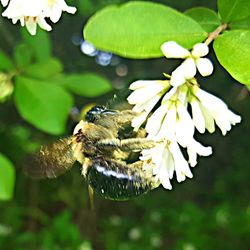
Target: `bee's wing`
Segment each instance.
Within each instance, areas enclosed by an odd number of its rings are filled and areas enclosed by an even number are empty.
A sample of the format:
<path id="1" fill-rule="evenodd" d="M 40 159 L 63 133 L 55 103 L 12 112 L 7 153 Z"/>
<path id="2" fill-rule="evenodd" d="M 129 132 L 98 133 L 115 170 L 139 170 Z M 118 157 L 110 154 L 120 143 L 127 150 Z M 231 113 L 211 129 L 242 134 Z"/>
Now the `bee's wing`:
<path id="1" fill-rule="evenodd" d="M 72 167 L 76 160 L 72 147 L 72 137 L 61 139 L 47 146 L 43 146 L 38 153 L 34 156 L 32 158 L 29 162 L 25 164 L 25 172 L 30 176 L 36 178 L 55 178 L 69 170 Z"/>

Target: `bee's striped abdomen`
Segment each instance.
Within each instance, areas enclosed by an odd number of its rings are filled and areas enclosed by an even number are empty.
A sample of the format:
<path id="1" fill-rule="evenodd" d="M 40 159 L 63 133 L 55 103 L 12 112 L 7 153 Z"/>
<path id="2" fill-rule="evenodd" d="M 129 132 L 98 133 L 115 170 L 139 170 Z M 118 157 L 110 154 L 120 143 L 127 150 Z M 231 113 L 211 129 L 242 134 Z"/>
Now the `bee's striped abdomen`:
<path id="1" fill-rule="evenodd" d="M 134 198 L 151 190 L 155 187 L 155 183 L 153 178 L 147 177 L 145 173 L 141 168 L 137 168 L 128 166 L 124 163 L 119 162 L 109 159 L 95 158 L 91 167 L 90 167 L 86 177 L 90 186 L 93 188 L 94 192 L 100 195 L 105 198 L 113 200 L 128 200 Z"/>

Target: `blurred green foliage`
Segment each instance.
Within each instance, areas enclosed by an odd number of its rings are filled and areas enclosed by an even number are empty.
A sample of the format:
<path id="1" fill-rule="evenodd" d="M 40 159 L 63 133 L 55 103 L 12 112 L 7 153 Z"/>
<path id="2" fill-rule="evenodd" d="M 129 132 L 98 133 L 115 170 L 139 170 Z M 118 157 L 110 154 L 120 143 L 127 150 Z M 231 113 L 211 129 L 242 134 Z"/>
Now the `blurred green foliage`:
<path id="1" fill-rule="evenodd" d="M 194 178 L 181 184 L 174 182 L 174 188 L 171 192 L 160 188 L 140 198 L 127 202 L 114 202 L 95 197 L 95 208 L 91 211 L 86 186 L 78 165 L 69 173 L 55 180 L 35 181 L 25 176 L 22 169 L 23 164 L 29 164 L 29 155 L 33 153 L 42 145 L 55 140 L 55 134 L 70 135 L 75 123 L 74 114 L 69 114 L 71 107 L 81 108 L 90 103 L 106 104 L 112 97 L 114 92 L 110 92 L 112 87 L 117 88 L 118 95 L 126 97 L 128 84 L 135 79 L 155 79 L 175 66 L 162 59 L 134 61 L 114 56 L 116 63 L 103 67 L 97 64 L 93 58 L 82 54 L 77 46 L 73 46 L 70 42 L 71 36 L 82 33 L 82 24 L 94 12 L 110 3 L 127 1 L 78 1 L 79 14 L 71 18 L 64 15 L 62 22 L 55 25 L 52 33 L 39 32 L 37 36 L 31 38 L 25 30 L 19 33 L 20 27 L 12 25 L 8 20 L 0 18 L 0 70 L 4 80 L 0 88 L 6 90 L 4 98 L 0 95 L 1 100 L 0 109 L 0 185 L 5 181 L 11 184 L 7 177 L 7 168 L 15 168 L 16 176 L 14 195 L 12 200 L 0 202 L 0 249 L 19 250 L 92 250 L 143 250 L 161 249 L 166 250 L 221 250 L 250 249 L 250 210 L 249 193 L 250 129 L 249 125 L 250 115 L 249 107 L 250 101 L 245 89 L 237 83 L 213 60 L 218 69 L 212 77 L 201 81 L 201 85 L 206 89 L 221 96 L 231 107 L 243 116 L 242 124 L 232 130 L 225 138 L 218 133 L 201 137 L 203 142 L 214 147 L 214 155 L 206 159 L 200 159 L 198 166 L 193 170 Z M 216 1 L 191 1 L 187 2 L 155 1 L 165 3 L 182 11 L 198 4 L 215 8 Z M 48 117 L 43 118 L 43 112 L 50 114 L 51 110 L 52 121 L 59 121 L 65 125 L 56 131 L 51 124 L 39 129 L 43 121 L 47 121 Z M 37 116 L 32 108 L 38 104 L 30 103 L 29 91 L 33 91 L 32 98 L 37 95 L 47 102 L 39 106 Z M 65 109 L 61 111 L 62 103 L 58 104 L 58 98 L 51 98 L 52 89 L 60 89 L 55 96 L 69 96 Z M 37 88 L 24 88 L 32 78 L 32 84 L 37 84 Z M 32 118 L 28 119 L 20 109 L 22 105 Z M 128 68 L 128 74 L 119 75 L 119 69 Z M 96 81 L 94 87 L 90 89 L 89 81 Z M 2 166 L 7 167 L 2 175 Z M 40 89 L 45 81 L 44 89 Z M 14 182 L 14 173 L 11 178 Z M 71 1 L 73 6 L 76 1 Z"/>

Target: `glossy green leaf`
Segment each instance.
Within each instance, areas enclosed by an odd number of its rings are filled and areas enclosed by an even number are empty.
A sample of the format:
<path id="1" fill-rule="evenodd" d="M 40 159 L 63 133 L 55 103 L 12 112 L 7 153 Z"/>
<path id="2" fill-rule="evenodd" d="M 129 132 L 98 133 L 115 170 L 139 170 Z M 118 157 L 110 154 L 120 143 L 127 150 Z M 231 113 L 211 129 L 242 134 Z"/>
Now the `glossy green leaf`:
<path id="1" fill-rule="evenodd" d="M 15 47 L 14 52 L 14 56 L 16 64 L 18 68 L 24 68 L 30 64 L 32 60 L 32 54 L 30 49 L 28 45 L 23 43 Z"/>
<path id="2" fill-rule="evenodd" d="M 140 1 L 132 1 L 125 4 L 118 6 L 115 5 L 109 6 L 96 13 L 93 17 L 91 17 L 84 29 L 84 38 L 99 49 L 112 52 L 128 58 L 153 58 L 162 57 L 163 55 L 160 49 L 161 44 L 167 41 L 173 40 L 179 43 L 185 47 L 190 48 L 196 43 L 204 40 L 207 34 L 197 22 L 183 14 L 169 7 L 157 3 Z"/>
<path id="3" fill-rule="evenodd" d="M 15 181 L 15 169 L 13 165 L 9 159 L 7 157 L 0 153 L 0 200 L 10 200 L 13 196 Z"/>
<path id="4" fill-rule="evenodd" d="M 230 22 L 236 20 L 242 19 L 248 17 L 246 16 L 250 16 L 250 1 L 248 0 L 218 0 L 218 10 L 220 15 L 223 22 Z"/>
<path id="5" fill-rule="evenodd" d="M 27 76 L 34 78 L 43 79 L 47 79 L 59 73 L 63 70 L 63 67 L 60 61 L 54 58 L 51 58 L 47 60 L 47 61 L 34 64 L 26 68 L 25 71 L 24 71 Z"/>
<path id="6" fill-rule="evenodd" d="M 41 62 L 45 62 L 46 61 L 50 58 L 52 53 L 52 49 L 51 42 L 49 37 L 48 32 L 44 31 L 40 29 L 37 30 L 37 34 L 34 36 L 30 35 L 26 29 L 22 29 L 22 33 L 24 41 L 29 45 L 33 52 L 37 61 Z"/>
<path id="7" fill-rule="evenodd" d="M 208 8 L 202 7 L 195 7 L 197 8 L 193 8 L 186 11 L 185 14 L 193 19 L 200 24 L 203 29 L 207 32 L 211 32 L 215 30 L 220 24 L 220 20 L 217 14 L 212 10 Z"/>
<path id="8" fill-rule="evenodd" d="M 39 129 L 52 134 L 60 134 L 64 132 L 67 119 L 68 115 L 73 104 L 72 97 L 61 87 L 56 85 L 52 82 L 48 82 L 31 79 L 23 77 L 18 77 L 16 80 L 15 99 L 16 105 L 19 112 L 23 118 Z"/>
<path id="9" fill-rule="evenodd" d="M 64 80 L 63 81 L 63 86 L 75 94 L 87 97 L 94 97 L 99 96 L 108 92 L 112 89 L 110 82 L 106 79 L 98 75 L 91 73 L 87 73 L 83 74 L 74 74 L 65 76 Z"/>
<path id="10" fill-rule="evenodd" d="M 230 29 L 250 29 L 250 15 L 249 17 L 236 21 L 234 21 L 231 23 L 230 23 L 229 27 L 230 25 Z"/>
<path id="11" fill-rule="evenodd" d="M 7 71 L 12 70 L 14 67 L 14 65 L 11 59 L 10 58 L 5 52 L 1 51 L 0 52 L 0 70 Z"/>
<path id="12" fill-rule="evenodd" d="M 250 31 L 237 30 L 233 31 L 229 31 L 218 37 L 213 44 L 216 55 L 219 61 L 224 68 L 238 81 L 244 84 L 250 84 L 250 44 Z"/>

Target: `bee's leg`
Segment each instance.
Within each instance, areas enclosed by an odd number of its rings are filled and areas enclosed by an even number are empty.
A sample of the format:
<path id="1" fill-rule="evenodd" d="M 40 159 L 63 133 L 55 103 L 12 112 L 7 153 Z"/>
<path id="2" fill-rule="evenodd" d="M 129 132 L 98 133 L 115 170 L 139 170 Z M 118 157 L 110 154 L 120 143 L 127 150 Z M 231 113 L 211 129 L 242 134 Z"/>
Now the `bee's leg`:
<path id="1" fill-rule="evenodd" d="M 149 149 L 155 146 L 159 143 L 159 141 L 155 141 L 150 139 L 144 138 L 127 138 L 129 139 L 125 139 L 121 140 L 121 142 L 120 149 L 124 151 L 139 151 L 145 149 Z"/>
<path id="2" fill-rule="evenodd" d="M 143 149 L 149 149 L 155 146 L 155 145 L 160 142 L 145 138 L 128 138 L 130 139 L 125 139 L 121 140 L 117 139 L 104 139 L 99 141 L 97 145 L 98 147 L 102 148 L 106 148 L 114 149 L 118 148 L 123 151 L 139 151 Z"/>
<path id="3" fill-rule="evenodd" d="M 86 157 L 83 162 L 82 165 L 82 170 L 81 172 L 82 174 L 86 179 L 87 173 L 92 164 L 92 160 L 91 159 Z"/>
<path id="4" fill-rule="evenodd" d="M 94 210 L 94 192 L 93 188 L 89 185 L 88 186 L 88 190 L 90 205 L 90 209 L 93 210 Z"/>

